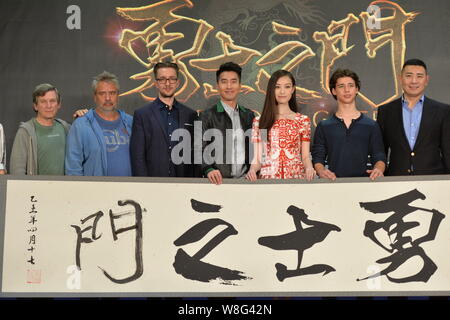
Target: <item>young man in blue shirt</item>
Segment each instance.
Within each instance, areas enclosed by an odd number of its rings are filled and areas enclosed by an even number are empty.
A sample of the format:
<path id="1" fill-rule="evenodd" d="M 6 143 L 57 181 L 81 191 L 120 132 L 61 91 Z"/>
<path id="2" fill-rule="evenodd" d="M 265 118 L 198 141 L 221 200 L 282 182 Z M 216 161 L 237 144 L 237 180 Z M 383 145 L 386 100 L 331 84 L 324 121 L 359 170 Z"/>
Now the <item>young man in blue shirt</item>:
<path id="1" fill-rule="evenodd" d="M 369 176 L 372 181 L 384 174 L 386 158 L 381 132 L 377 123 L 357 110 L 355 100 L 360 88 L 360 82 L 358 76 L 353 71 L 346 69 L 338 69 L 332 74 L 329 84 L 330 90 L 338 105 L 337 111 L 329 119 L 321 121 L 316 128 L 312 152 L 314 167 L 319 177 L 334 180 L 338 177 L 358 177 Z M 370 157 L 372 168 L 366 167 Z"/>

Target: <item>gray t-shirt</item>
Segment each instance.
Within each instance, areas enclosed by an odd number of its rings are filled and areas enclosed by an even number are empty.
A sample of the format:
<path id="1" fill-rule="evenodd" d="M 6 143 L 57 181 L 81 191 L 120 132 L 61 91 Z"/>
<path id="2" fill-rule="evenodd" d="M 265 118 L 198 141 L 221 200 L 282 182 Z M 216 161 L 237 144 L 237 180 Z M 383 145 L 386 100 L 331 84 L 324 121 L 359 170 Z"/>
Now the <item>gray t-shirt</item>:
<path id="1" fill-rule="evenodd" d="M 64 175 L 64 160 L 65 156 L 66 134 L 63 126 L 56 120 L 52 126 L 43 126 L 34 118 L 33 121 L 37 138 L 37 155 L 38 169 L 37 173 L 40 175 Z"/>

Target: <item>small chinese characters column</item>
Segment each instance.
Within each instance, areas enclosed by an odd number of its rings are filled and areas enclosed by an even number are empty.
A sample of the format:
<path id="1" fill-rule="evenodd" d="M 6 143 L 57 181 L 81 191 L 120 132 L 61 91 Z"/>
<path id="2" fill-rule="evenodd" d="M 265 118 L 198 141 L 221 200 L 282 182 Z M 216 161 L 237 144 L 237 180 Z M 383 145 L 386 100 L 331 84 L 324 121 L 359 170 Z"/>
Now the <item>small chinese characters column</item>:
<path id="1" fill-rule="evenodd" d="M 31 210 L 28 212 L 29 216 L 29 220 L 27 226 L 27 231 L 28 237 L 27 239 L 28 247 L 26 255 L 27 259 L 27 283 L 32 284 L 36 284 L 41 283 L 41 270 L 36 270 L 36 261 L 37 237 L 37 230 L 38 232 L 37 223 L 37 219 L 38 209 L 37 207 L 38 201 L 35 196 L 30 196 L 30 206 Z"/>

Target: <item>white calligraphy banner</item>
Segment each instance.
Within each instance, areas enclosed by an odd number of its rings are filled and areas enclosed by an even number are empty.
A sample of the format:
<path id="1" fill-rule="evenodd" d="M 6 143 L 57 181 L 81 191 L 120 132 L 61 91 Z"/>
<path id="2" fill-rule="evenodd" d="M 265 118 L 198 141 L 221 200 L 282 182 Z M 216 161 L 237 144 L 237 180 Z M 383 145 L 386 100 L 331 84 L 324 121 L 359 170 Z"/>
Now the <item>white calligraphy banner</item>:
<path id="1" fill-rule="evenodd" d="M 317 293 L 391 294 L 420 292 L 431 295 L 450 291 L 450 218 L 450 181 L 391 181 L 338 183 L 262 184 L 239 183 L 216 186 L 203 183 L 152 182 L 52 181 L 7 180 L 7 186 L 2 274 L 2 293 L 146 293 L 159 296 L 172 295 L 305 295 Z"/>

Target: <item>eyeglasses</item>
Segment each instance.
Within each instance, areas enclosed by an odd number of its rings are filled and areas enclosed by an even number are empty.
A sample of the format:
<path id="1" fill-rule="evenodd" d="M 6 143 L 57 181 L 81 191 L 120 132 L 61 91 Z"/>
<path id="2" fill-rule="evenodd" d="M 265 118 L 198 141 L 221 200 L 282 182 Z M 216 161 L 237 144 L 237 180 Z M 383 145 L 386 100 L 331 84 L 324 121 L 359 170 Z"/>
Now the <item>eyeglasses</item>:
<path id="1" fill-rule="evenodd" d="M 167 80 L 170 84 L 174 84 L 179 80 L 176 78 L 160 78 L 156 79 L 159 84 L 163 84 L 167 83 Z"/>

